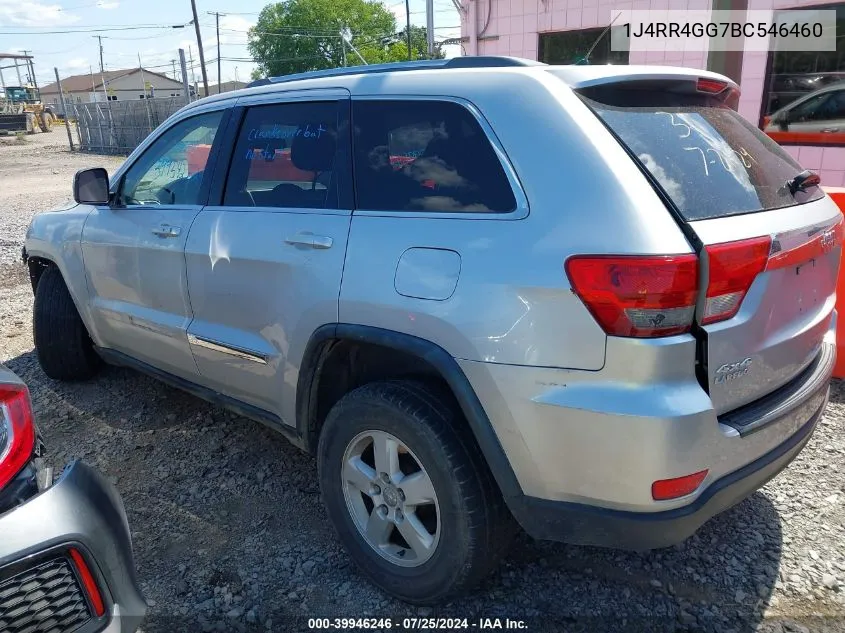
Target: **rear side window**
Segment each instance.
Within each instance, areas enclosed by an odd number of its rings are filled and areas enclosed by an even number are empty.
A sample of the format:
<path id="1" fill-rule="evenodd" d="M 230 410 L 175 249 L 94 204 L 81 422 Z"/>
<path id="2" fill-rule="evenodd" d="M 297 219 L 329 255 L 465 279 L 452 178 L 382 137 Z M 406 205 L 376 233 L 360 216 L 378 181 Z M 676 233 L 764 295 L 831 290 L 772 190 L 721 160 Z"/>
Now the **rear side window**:
<path id="1" fill-rule="evenodd" d="M 335 167 L 337 148 L 337 122 L 338 110 L 336 102 L 295 102 L 251 107 L 246 113 L 235 148 L 224 194 L 223 206 L 299 208 L 337 208 L 337 178 Z"/>
<path id="2" fill-rule="evenodd" d="M 356 184 L 357 208 L 367 210 L 505 213 L 515 210 L 516 204 L 512 189 L 497 155 L 477 120 L 464 106 L 453 102 L 422 100 L 353 101 L 354 149 L 354 168 Z"/>
<path id="3" fill-rule="evenodd" d="M 625 89 L 612 86 L 581 90 L 582 98 L 629 149 L 660 185 L 687 221 L 699 220 L 787 207 L 823 197 L 822 191 L 817 186 L 791 195 L 785 183 L 803 170 L 780 146 L 763 134 L 736 112 L 714 98 L 692 93 L 676 93 L 669 90 Z"/>

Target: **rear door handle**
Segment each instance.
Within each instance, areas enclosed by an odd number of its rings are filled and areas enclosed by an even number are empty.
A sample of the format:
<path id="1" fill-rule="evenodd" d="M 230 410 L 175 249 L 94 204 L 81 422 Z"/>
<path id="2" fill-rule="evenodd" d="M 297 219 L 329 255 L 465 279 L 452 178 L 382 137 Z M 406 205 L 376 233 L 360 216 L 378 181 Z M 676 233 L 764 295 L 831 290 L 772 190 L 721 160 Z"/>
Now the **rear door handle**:
<path id="1" fill-rule="evenodd" d="M 153 234 L 159 237 L 165 238 L 178 237 L 181 233 L 181 227 L 173 226 L 165 224 L 161 224 L 159 227 L 152 230 Z"/>
<path id="2" fill-rule="evenodd" d="M 291 237 L 289 237 L 284 241 L 288 244 L 299 246 L 305 246 L 317 249 L 327 249 L 332 247 L 333 243 L 333 239 L 327 236 L 315 235 L 311 233 L 304 233 L 298 233 Z"/>
<path id="3" fill-rule="evenodd" d="M 834 127 L 830 128 L 825 128 L 820 131 L 823 133 L 835 133 L 839 132 L 839 128 L 837 127 Z"/>

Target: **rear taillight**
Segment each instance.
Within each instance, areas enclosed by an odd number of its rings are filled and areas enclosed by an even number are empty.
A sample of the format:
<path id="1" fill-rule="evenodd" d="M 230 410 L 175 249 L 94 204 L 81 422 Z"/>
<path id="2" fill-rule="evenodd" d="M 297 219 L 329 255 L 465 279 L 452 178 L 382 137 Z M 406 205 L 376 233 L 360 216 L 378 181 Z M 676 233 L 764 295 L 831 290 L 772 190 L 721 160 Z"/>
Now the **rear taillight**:
<path id="1" fill-rule="evenodd" d="M 643 338 L 665 336 L 688 332 L 692 326 L 696 302 L 698 271 L 698 259 L 692 254 L 664 256 L 573 256 L 566 261 L 565 267 L 574 291 L 584 303 L 608 335 Z"/>
<path id="2" fill-rule="evenodd" d="M 666 336 L 690 331 L 694 318 L 698 292 L 698 259 L 695 254 L 659 256 L 579 255 L 568 258 L 565 266 L 572 288 L 608 335 L 643 338 Z M 812 238 L 793 247 L 784 249 L 781 243 L 767 236 L 709 245 L 704 250 L 707 260 L 708 277 L 703 310 L 699 321 L 702 326 L 734 318 L 756 277 L 764 271 L 802 264 L 840 247 L 845 240 L 845 220 L 840 219 L 836 224 L 813 234 Z"/>
<path id="3" fill-rule="evenodd" d="M 2 384 L 0 388 L 0 488 L 2 488 L 18 474 L 29 461 L 34 451 L 36 439 L 34 421 L 28 391 L 24 386 Z"/>
<path id="4" fill-rule="evenodd" d="M 736 314 L 748 290 L 758 274 L 765 270 L 771 246 L 771 240 L 768 236 L 750 239 L 706 246 L 708 262 L 709 276 L 703 315 L 701 321 L 702 325 L 729 319 Z"/>

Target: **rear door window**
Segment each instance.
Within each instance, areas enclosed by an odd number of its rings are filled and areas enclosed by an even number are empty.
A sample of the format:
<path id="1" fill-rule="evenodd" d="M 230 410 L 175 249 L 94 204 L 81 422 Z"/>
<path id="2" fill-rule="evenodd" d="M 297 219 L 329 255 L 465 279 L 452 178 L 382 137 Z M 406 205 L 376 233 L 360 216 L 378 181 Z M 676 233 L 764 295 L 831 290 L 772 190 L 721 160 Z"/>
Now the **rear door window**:
<path id="1" fill-rule="evenodd" d="M 356 184 L 357 208 L 368 210 L 461 212 L 472 213 L 505 213 L 515 210 L 516 203 L 513 191 L 498 157 L 484 131 L 475 118 L 464 106 L 454 102 L 423 100 L 362 100 L 353 102 L 354 150 L 354 167 Z"/>
<path id="2" fill-rule="evenodd" d="M 647 170 L 670 198 L 685 220 L 692 221 L 787 207 L 822 197 L 824 193 L 816 186 L 792 195 L 785 183 L 803 170 L 784 150 L 736 112 L 713 97 L 691 93 L 675 93 L 668 89 L 626 89 L 615 86 L 603 86 L 579 91 L 584 100 Z"/>
<path id="3" fill-rule="evenodd" d="M 223 206 L 295 208 L 338 208 L 337 147 L 337 128 L 338 110 L 337 101 L 321 102 L 294 102 L 250 107 L 247 111 L 237 140 L 226 184 Z"/>

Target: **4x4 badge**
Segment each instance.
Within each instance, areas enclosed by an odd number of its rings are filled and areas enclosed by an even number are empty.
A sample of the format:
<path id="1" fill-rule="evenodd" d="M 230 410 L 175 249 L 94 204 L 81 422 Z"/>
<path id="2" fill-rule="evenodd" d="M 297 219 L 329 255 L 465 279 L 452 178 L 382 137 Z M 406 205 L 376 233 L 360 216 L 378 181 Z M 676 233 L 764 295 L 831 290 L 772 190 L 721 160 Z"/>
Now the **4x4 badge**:
<path id="1" fill-rule="evenodd" d="M 835 229 L 828 229 L 822 234 L 821 239 L 821 247 L 823 252 L 827 252 L 834 246 L 835 242 Z"/>
<path id="2" fill-rule="evenodd" d="M 716 375 L 715 384 L 719 384 L 737 379 L 747 374 L 753 361 L 750 357 L 737 362 L 727 363 L 719 367 L 716 371 Z"/>

